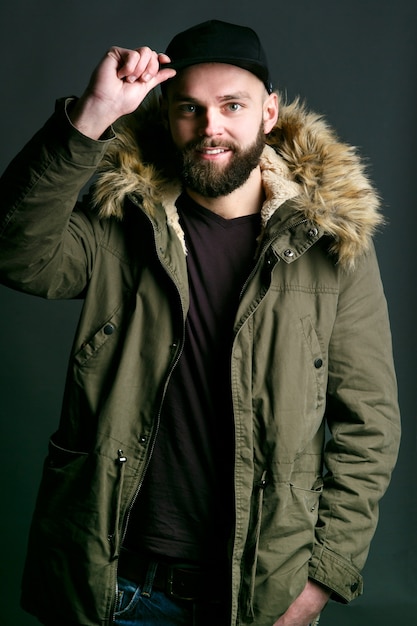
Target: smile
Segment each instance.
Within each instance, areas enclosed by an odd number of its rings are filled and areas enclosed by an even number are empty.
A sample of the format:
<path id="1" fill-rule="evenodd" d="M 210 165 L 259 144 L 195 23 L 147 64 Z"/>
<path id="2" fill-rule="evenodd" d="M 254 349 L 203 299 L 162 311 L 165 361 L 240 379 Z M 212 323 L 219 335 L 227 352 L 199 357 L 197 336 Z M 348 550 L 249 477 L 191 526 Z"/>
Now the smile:
<path id="1" fill-rule="evenodd" d="M 207 148 L 200 151 L 203 154 L 211 155 L 215 155 L 227 152 L 229 150 L 222 148 Z"/>

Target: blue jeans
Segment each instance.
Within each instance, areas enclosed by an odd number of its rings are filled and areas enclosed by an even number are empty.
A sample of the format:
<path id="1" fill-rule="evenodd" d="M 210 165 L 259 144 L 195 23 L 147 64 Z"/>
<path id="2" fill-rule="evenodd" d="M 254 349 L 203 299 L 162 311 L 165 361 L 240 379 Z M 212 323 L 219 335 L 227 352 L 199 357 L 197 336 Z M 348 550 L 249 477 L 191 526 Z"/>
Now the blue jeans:
<path id="1" fill-rule="evenodd" d="M 148 581 L 142 587 L 126 579 L 118 577 L 118 587 L 119 591 L 115 617 L 115 626 L 229 626 L 230 622 L 227 607 L 223 604 L 208 601 L 202 602 L 179 601 L 169 597 L 163 592 L 152 588 Z M 319 622 L 318 618 L 309 626 L 317 626 Z"/>
<path id="2" fill-rule="evenodd" d="M 178 600 L 167 595 L 162 591 L 152 588 L 152 577 L 148 577 L 144 584 L 140 586 L 124 578 L 118 577 L 118 597 L 114 622 L 116 626 L 225 626 L 229 626 L 230 621 L 228 608 L 225 603 L 210 602 L 210 590 L 207 590 L 207 600 L 199 601 Z"/>

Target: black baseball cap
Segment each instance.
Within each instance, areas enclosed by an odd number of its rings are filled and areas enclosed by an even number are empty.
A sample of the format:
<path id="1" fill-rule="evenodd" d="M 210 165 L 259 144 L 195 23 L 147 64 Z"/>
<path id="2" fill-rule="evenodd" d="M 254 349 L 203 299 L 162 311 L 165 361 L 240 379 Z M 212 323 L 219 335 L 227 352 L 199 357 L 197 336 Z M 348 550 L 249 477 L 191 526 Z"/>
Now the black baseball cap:
<path id="1" fill-rule="evenodd" d="M 197 25 L 177 34 L 171 41 L 166 49 L 166 53 L 172 61 L 163 67 L 170 67 L 178 71 L 193 65 L 203 63 L 225 63 L 237 66 L 249 71 L 258 77 L 264 84 L 268 92 L 272 94 L 272 89 L 266 55 L 263 49 L 258 36 L 255 31 L 248 27 L 229 23 L 218 20 L 211 20 Z"/>

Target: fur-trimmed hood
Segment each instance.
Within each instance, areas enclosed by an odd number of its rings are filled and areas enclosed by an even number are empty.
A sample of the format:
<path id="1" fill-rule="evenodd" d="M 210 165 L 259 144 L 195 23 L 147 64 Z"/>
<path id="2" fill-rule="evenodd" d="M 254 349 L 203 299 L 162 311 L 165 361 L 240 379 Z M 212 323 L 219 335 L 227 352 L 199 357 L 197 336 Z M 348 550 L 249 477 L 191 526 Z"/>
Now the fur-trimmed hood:
<path id="1" fill-rule="evenodd" d="M 309 111 L 296 100 L 289 104 L 281 105 L 278 123 L 266 138 L 267 144 L 261 159 L 262 176 L 267 198 L 261 211 L 264 227 L 273 213 L 287 200 L 292 198 L 294 208 L 306 218 L 313 221 L 332 238 L 331 250 L 337 257 L 340 265 L 353 268 L 356 259 L 368 249 L 375 230 L 383 221 L 379 211 L 378 197 L 365 172 L 365 168 L 354 147 L 341 142 L 333 131 L 319 115 Z M 184 245 L 175 203 L 181 191 L 181 185 L 173 169 L 173 149 L 157 101 L 153 99 L 133 114 L 125 117 L 116 126 L 116 138 L 111 144 L 102 162 L 95 186 L 94 198 L 103 218 L 113 216 L 122 218 L 126 195 L 140 194 L 144 209 L 152 214 L 157 203 L 162 203 L 166 211 L 168 221 L 176 231 Z"/>

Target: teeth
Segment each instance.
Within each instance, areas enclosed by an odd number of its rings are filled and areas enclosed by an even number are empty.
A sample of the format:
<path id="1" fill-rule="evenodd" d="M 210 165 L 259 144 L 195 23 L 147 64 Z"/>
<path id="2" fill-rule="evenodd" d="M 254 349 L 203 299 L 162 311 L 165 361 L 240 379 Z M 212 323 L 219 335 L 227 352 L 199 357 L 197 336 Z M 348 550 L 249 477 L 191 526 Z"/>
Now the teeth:
<path id="1" fill-rule="evenodd" d="M 219 154 L 225 152 L 225 150 L 224 149 L 216 148 L 214 149 L 207 149 L 206 148 L 205 153 L 209 155 L 214 155 Z"/>

